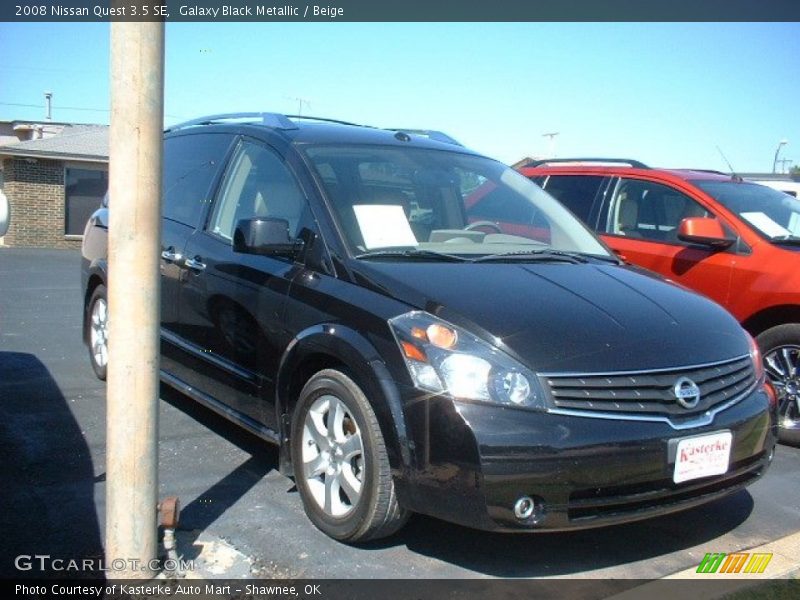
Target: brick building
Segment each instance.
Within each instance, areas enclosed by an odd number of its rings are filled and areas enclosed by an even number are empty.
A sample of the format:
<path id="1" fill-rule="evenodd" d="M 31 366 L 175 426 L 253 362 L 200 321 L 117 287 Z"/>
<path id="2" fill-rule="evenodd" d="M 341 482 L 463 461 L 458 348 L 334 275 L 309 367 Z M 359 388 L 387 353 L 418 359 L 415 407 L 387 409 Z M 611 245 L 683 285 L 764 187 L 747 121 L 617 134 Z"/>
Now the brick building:
<path id="1" fill-rule="evenodd" d="M 2 164 L 2 190 L 9 199 L 11 210 L 11 226 L 2 243 L 8 246 L 59 248 L 76 248 L 80 246 L 84 227 L 89 216 L 99 206 L 108 184 L 108 127 L 100 125 L 80 125 L 64 124 L 60 131 L 52 136 L 0 145 L 0 160 Z"/>

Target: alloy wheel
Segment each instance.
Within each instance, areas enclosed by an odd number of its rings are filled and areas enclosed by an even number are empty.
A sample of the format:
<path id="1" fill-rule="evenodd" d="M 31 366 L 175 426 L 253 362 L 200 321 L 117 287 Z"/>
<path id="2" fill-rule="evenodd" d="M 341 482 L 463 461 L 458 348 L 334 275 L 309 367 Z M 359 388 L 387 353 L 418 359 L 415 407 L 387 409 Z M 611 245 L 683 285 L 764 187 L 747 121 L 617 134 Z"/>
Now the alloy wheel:
<path id="1" fill-rule="evenodd" d="M 96 365 L 101 368 L 105 367 L 108 362 L 108 308 L 106 298 L 101 297 L 96 299 L 92 306 L 90 320 L 90 346 L 93 359 Z"/>
<path id="2" fill-rule="evenodd" d="M 776 391 L 778 398 L 779 426 L 791 430 L 800 429 L 800 346 L 793 346 L 785 345 L 776 348 L 765 355 L 764 364 L 768 375 Z"/>
<path id="3" fill-rule="evenodd" d="M 315 399 L 304 419 L 302 446 L 303 476 L 313 499 L 328 516 L 338 518 L 348 515 L 356 506 L 362 494 L 364 467 L 364 447 L 361 433 L 355 419 L 344 402 L 335 396 L 327 394 Z"/>

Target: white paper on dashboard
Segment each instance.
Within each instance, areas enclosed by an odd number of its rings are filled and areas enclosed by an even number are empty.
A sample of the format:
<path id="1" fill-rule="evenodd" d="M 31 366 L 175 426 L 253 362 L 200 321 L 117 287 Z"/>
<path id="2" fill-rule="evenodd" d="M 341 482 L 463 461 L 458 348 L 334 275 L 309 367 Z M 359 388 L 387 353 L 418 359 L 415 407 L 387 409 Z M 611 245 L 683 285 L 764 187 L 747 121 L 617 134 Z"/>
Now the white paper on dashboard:
<path id="1" fill-rule="evenodd" d="M 741 217 L 749 222 L 761 231 L 768 236 L 773 237 L 791 235 L 790 231 L 774 221 L 769 216 L 762 212 L 745 212 L 740 213 Z"/>
<path id="2" fill-rule="evenodd" d="M 353 207 L 356 217 L 366 248 L 370 249 L 375 248 L 403 246 L 417 246 L 417 241 L 407 219 L 402 206 L 398 205 L 354 205 Z"/>

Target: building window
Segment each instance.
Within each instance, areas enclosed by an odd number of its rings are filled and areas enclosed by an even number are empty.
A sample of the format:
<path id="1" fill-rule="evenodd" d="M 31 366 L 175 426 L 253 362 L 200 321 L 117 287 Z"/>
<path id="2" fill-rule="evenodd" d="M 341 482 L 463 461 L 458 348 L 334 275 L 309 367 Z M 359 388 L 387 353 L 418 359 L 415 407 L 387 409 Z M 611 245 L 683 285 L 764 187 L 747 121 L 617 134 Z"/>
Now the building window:
<path id="1" fill-rule="evenodd" d="M 108 189 L 108 175 L 106 171 L 67 167 L 65 175 L 65 235 L 83 235 L 86 223 L 94 211 L 101 206 L 102 199 Z"/>

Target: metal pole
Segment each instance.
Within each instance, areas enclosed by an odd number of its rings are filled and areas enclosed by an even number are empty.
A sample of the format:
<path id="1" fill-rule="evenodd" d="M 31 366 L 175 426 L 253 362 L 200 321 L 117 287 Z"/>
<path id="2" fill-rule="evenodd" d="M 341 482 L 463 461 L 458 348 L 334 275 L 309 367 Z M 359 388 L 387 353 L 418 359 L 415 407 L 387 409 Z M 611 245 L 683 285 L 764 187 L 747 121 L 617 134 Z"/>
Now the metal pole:
<path id="1" fill-rule="evenodd" d="M 776 149 L 773 164 L 772 173 L 776 173 L 777 164 L 778 160 L 779 153 L 781 149 L 782 146 L 786 145 L 789 142 L 785 139 L 780 141 Z"/>
<path id="2" fill-rule="evenodd" d="M 164 23 L 160 22 L 112 22 L 111 27 L 111 80 L 109 268 L 109 354 L 107 396 L 106 562 L 115 578 L 151 577 L 154 573 L 152 562 L 157 556 L 157 426 L 159 387 L 159 332 L 160 296 L 159 262 L 163 108 Z"/>

